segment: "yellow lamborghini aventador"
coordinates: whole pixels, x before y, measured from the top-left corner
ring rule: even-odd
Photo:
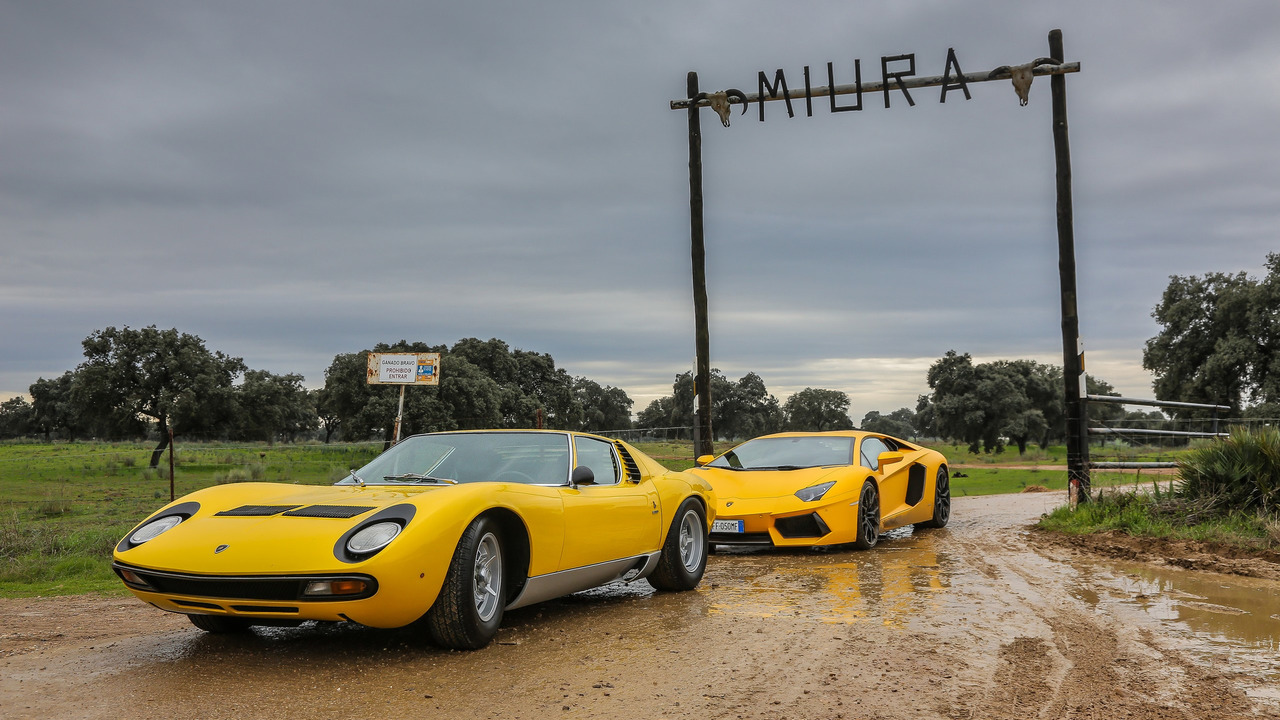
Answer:
[[[499,627],[505,611],[615,581],[645,580],[661,590],[690,590],[698,585],[705,571],[708,529],[716,506],[710,486],[700,478],[670,471],[627,444],[592,435],[549,431],[476,431],[418,435],[398,444],[332,487],[253,483],[215,486],[189,494],[148,517],[117,544],[112,568],[137,597],[163,610],[187,614],[194,625],[209,632],[232,632],[258,625],[295,625],[305,620],[350,621],[383,629],[420,621],[435,642],[450,649],[486,646]]]
[[[718,505],[710,537],[711,544],[746,544],[788,546],[808,546],[850,543],[863,550],[876,545],[882,531],[905,526],[939,528],[945,526],[950,516],[949,478],[945,459],[940,453],[892,437],[858,431],[769,434],[743,443],[717,457],[704,456],[690,473],[707,480],[715,490]]]

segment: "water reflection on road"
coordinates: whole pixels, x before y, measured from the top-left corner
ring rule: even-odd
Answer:
[[[1099,564],[1081,566],[1082,578],[1107,593],[1102,598],[1093,590],[1091,599],[1094,604],[1107,600],[1125,602],[1140,608],[1151,617],[1169,623],[1181,623],[1194,633],[1215,642],[1280,653],[1280,588],[1274,582],[1161,567],[1152,565]],[[1081,587],[1075,594],[1080,598],[1085,589]]]
[[[855,551],[851,546],[838,546],[821,550],[724,550],[714,558],[715,570],[711,577],[711,613],[759,617],[784,617],[823,623],[842,624],[877,622],[894,627],[903,627],[908,619],[934,607],[937,594],[950,588],[951,561],[944,551],[947,530],[915,534],[907,530],[887,534],[881,544],[870,552]]]

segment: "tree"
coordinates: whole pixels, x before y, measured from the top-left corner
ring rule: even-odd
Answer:
[[[1280,254],[1267,255],[1268,276],[1260,282],[1243,274],[1209,273],[1203,276],[1173,276],[1152,316],[1163,327],[1157,336],[1146,341],[1142,365],[1156,376],[1153,385],[1157,399],[1230,405],[1234,411],[1240,411],[1247,402],[1265,403],[1280,402]],[[1178,414],[1190,417],[1198,414],[1181,410]]]
[[[934,391],[932,399],[938,431],[946,437],[960,440],[968,444],[970,452],[1002,452],[1004,445],[1001,433],[1007,421],[1027,405],[1026,397],[1009,372],[985,365],[975,366],[969,354],[959,355],[953,350],[931,366],[927,376],[928,385]]]
[[[710,373],[712,388],[712,427],[719,439],[735,439],[773,432],[781,427],[781,418],[776,399],[767,393],[762,380],[753,373],[749,373],[736,383],[729,381],[720,370],[713,368]],[[673,427],[693,427],[695,390],[692,372],[684,372],[675,377],[672,395],[653,401],[638,415],[637,426],[644,428]]]
[[[277,375],[264,370],[246,370],[242,384],[236,388],[236,400],[239,409],[237,435],[243,439],[273,442],[277,439],[292,441],[301,433],[314,429],[319,421],[311,395],[303,386],[303,376],[296,374]]]
[[[786,416],[786,429],[792,431],[820,431],[853,429],[853,424],[848,415],[850,401],[846,392],[824,389],[806,388],[789,397],[783,408]]]
[[[28,391],[33,398],[31,422],[34,430],[43,434],[46,442],[50,442],[55,432],[62,432],[70,439],[74,440],[81,422],[77,410],[80,406],[72,401],[72,389],[75,375],[72,371],[68,371],[58,378],[50,380],[41,377],[29,387]]]
[[[907,408],[900,408],[886,416],[877,411],[870,411],[864,416],[860,425],[861,429],[884,434],[900,438],[912,438],[917,434],[913,424],[917,414]]]
[[[527,417],[517,418],[523,427],[533,427],[534,413],[540,408],[544,414],[545,427],[568,429],[582,422],[581,414],[582,408],[574,390],[572,377],[562,368],[557,368],[551,355],[517,349],[511,353],[517,364],[515,380],[522,393],[529,399]]]
[[[91,405],[99,409],[101,417],[118,416],[151,418],[156,424],[159,442],[151,457],[151,466],[156,468],[168,443],[170,428],[177,432],[205,429],[226,418],[232,410],[232,381],[247,368],[241,359],[209,351],[199,337],[174,330],[159,330],[153,325],[139,330],[110,327],[95,332],[83,341],[85,360],[75,371]],[[171,425],[171,419],[182,421]]]
[[[333,436],[341,427],[341,417],[335,404],[332,399],[332,394],[329,388],[325,387],[312,392],[312,399],[321,427],[324,432],[324,444],[330,444]]]
[[[0,439],[5,439],[23,437],[29,434],[33,429],[34,410],[24,397],[18,396],[0,403]]]
[[[917,417],[932,423],[938,435],[967,443],[971,452],[1002,452],[1006,438],[1017,445],[1023,455],[1029,443],[1036,442],[1043,448],[1066,436],[1064,385],[1061,367],[1028,360],[1002,360],[974,365],[970,355],[949,351],[930,368],[927,378],[933,394],[919,398]],[[1106,423],[1123,413],[1120,407],[1095,403],[1088,410],[1092,421]],[[1091,376],[1086,376],[1087,394],[1112,394],[1112,386]]]
[[[1006,375],[1022,396],[1007,406],[1008,414],[1000,425],[999,434],[1012,440],[1019,450],[1019,455],[1025,455],[1028,443],[1038,439],[1042,448],[1047,446],[1052,425],[1061,417],[1061,425],[1065,430],[1065,400],[1061,372],[1054,366],[1043,365],[1031,360],[1013,360],[992,362],[986,372]]]
[[[401,435],[457,429],[536,427],[541,413],[543,427],[578,430],[590,422],[595,430],[629,426],[631,401],[622,390],[571,377],[565,370],[556,367],[551,355],[511,349],[503,340],[466,338],[451,347],[404,341],[377,344],[371,352],[437,352],[442,356],[439,386],[406,389]],[[325,386],[317,395],[317,408],[328,439],[336,433],[349,440],[380,436],[389,443],[393,435],[399,388],[392,385],[368,385],[366,379],[367,356],[370,351],[337,355],[325,373]]]
[[[918,395],[916,410],[911,424],[921,436],[939,438],[940,436],[937,425],[936,411],[932,403],[931,395]]]
[[[597,431],[621,429],[629,429],[631,425],[630,413],[633,402],[622,389],[609,386],[602,386],[594,381],[582,377],[574,378],[573,386],[578,403],[582,409],[582,421],[578,429],[586,431]]]
[[[713,416],[714,430],[721,438],[731,440],[743,440],[780,431],[785,420],[778,399],[769,393],[762,379],[755,372],[749,372],[727,388],[727,393],[718,404],[720,413]]]

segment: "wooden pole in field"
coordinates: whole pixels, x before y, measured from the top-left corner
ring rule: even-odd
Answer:
[[[1090,490],[1088,432],[1085,398],[1086,394],[1083,355],[1079,332],[1074,241],[1070,155],[1068,134],[1065,77],[1061,75],[1052,75],[1051,82],[1053,135],[1055,153],[1057,198],[1057,224],[1059,253],[1065,406],[1067,418],[1067,449],[1069,493],[1073,501],[1088,502]],[[1059,63],[1063,62],[1064,54],[1061,29],[1053,29],[1048,36],[1050,56]]]
[[[689,155],[691,224],[691,250],[695,322],[696,365],[694,379],[697,400],[694,421],[694,457],[713,454],[711,418],[711,397],[708,306],[705,265],[701,141],[699,106],[693,103],[688,109]],[[692,99],[699,94],[697,73],[690,71],[687,76],[687,96]]]

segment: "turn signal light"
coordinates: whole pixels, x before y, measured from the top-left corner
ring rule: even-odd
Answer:
[[[310,581],[303,592],[305,596],[334,596],[357,595],[366,591],[367,587],[366,581],[357,579],[342,579],[336,580]]]

